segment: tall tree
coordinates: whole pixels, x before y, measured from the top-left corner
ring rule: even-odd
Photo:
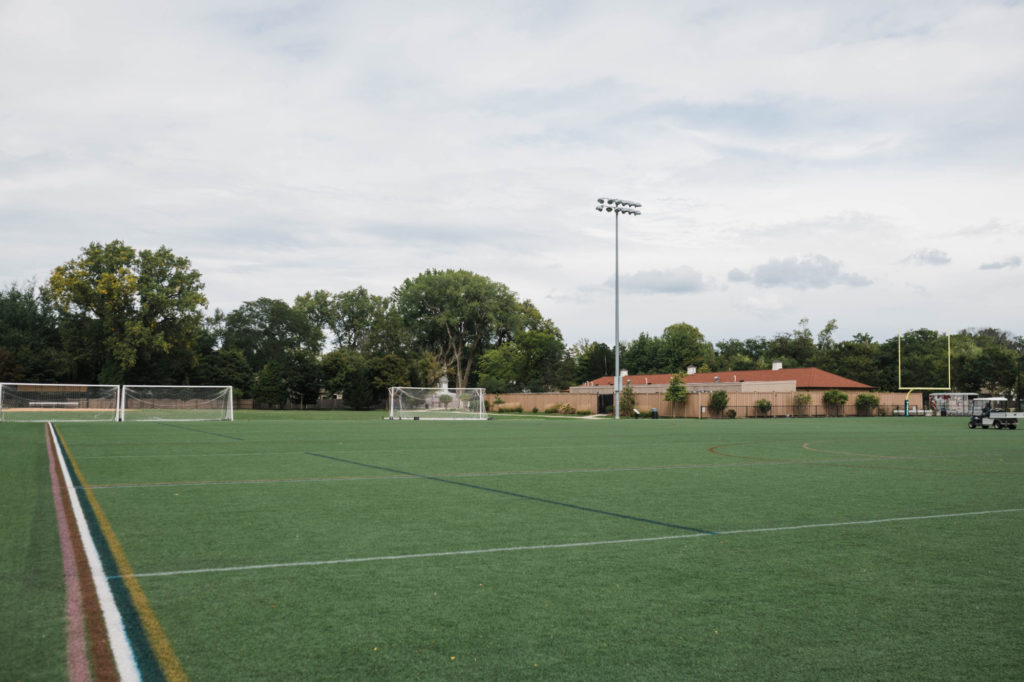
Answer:
[[[482,386],[490,392],[524,391],[539,392],[568,388],[573,367],[559,333],[543,330],[528,330],[520,333],[511,341],[483,353],[479,362],[479,379]]]
[[[524,327],[525,308],[507,286],[469,271],[449,270],[429,270],[405,281],[393,294],[396,306],[418,349],[434,352],[443,365],[454,372],[456,387],[467,386],[476,361],[483,351],[509,339]]]
[[[69,367],[68,358],[61,349],[59,328],[57,316],[44,291],[37,289],[33,282],[20,289],[13,284],[7,290],[0,290],[0,381],[52,382],[66,377]]]
[[[678,373],[673,375],[667,388],[665,394],[665,399],[672,403],[673,417],[675,416],[675,409],[677,404],[685,405],[688,399],[688,394],[684,374]]]
[[[104,383],[119,383],[144,358],[145,365],[173,358],[178,371],[186,370],[195,363],[196,343],[202,323],[202,310],[207,304],[200,273],[192,267],[188,258],[175,256],[165,245],[154,251],[136,251],[118,239],[107,244],[91,243],[80,256],[56,268],[49,279],[49,290],[56,306],[65,317],[63,327],[65,344],[73,349],[79,361],[98,369],[96,379]]]
[[[332,327],[336,343],[341,347],[375,355],[395,354],[399,355],[407,351],[410,344],[409,334],[391,299],[369,293],[363,286],[355,289],[337,294],[333,298],[336,315]]]
[[[253,301],[247,301],[226,316],[224,326],[224,348],[240,350],[247,362],[254,370],[260,371],[267,362],[275,360],[282,372],[287,363],[287,352],[300,350],[318,352],[322,338],[320,330],[311,323],[309,317],[281,300],[263,297]]]
[[[665,371],[661,364],[665,361],[663,350],[663,342],[661,338],[652,337],[645,332],[641,332],[637,339],[627,343],[620,353],[620,366],[633,374],[640,374],[659,373]]]
[[[674,372],[685,371],[687,366],[692,365],[699,367],[705,364],[709,365],[713,359],[714,348],[704,337],[697,327],[684,323],[677,323],[665,328],[661,337],[658,362],[658,372]]]
[[[575,361],[575,369],[574,382],[578,385],[605,376],[611,375],[614,371],[614,350],[604,343],[591,341],[583,339],[572,347],[570,353]]]

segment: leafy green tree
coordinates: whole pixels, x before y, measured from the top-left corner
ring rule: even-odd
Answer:
[[[685,371],[686,367],[691,365],[699,366],[710,363],[713,359],[714,350],[712,345],[707,341],[697,327],[684,323],[676,323],[665,328],[661,337],[657,362],[658,372],[674,372]]]
[[[432,352],[445,367],[454,370],[456,387],[466,387],[475,364],[483,352],[511,339],[513,335],[524,328],[527,309],[506,285],[495,282],[484,276],[463,270],[429,270],[413,278],[407,279],[393,294],[396,307],[410,332],[416,349]]]
[[[4,348],[0,347],[0,382],[9,381],[24,381],[25,371],[17,362],[15,355],[11,352]]]
[[[772,404],[770,400],[766,399],[760,399],[755,402],[755,406],[760,416],[766,416],[770,413],[772,408]]]
[[[1009,333],[990,328],[978,330],[963,330],[952,336],[952,364],[953,383],[957,390],[1005,396],[1015,393],[1017,376],[1017,360],[1020,355],[1017,342]]]
[[[201,357],[193,373],[193,377],[197,385],[233,386],[238,397],[251,397],[255,376],[240,350],[220,349]]]
[[[767,353],[770,361],[782,361],[786,367],[807,367],[812,365],[817,349],[813,335],[809,328],[809,322],[807,318],[802,318],[799,323],[798,328],[791,333],[779,334],[767,343]]]
[[[729,397],[727,392],[723,390],[717,390],[712,393],[709,400],[708,408],[711,413],[717,415],[721,415],[728,406],[729,402]]]
[[[478,376],[480,384],[490,392],[526,391],[539,392],[568,388],[573,367],[559,333],[546,330],[528,330],[518,333],[513,340],[483,353],[480,359]]]
[[[681,372],[673,375],[666,390],[665,399],[672,404],[672,416],[675,417],[675,409],[677,405],[681,405],[685,407],[688,399],[688,393],[685,381],[685,377]]]
[[[828,351],[820,354],[815,366],[822,369],[874,387],[881,387],[886,381],[886,376],[879,364],[881,359],[879,344],[866,334],[856,334],[852,340],[844,340],[833,345]]]
[[[389,388],[395,386],[411,386],[411,376],[409,363],[403,358],[395,354],[388,354],[381,356],[372,356],[369,361],[369,368],[373,386],[381,400],[385,399]]]
[[[105,244],[91,243],[79,257],[55,268],[49,280],[49,292],[57,308],[64,317],[61,325],[65,345],[79,362],[102,383],[118,383],[143,359],[147,364],[172,358],[178,371],[189,369],[195,362],[196,343],[202,324],[202,310],[207,304],[200,275],[187,258],[175,256],[167,247],[138,251],[118,240]]]
[[[898,335],[886,343],[891,351],[899,349],[899,354],[892,353],[894,375],[901,368],[901,378],[897,378],[896,386],[889,390],[897,390],[900,383],[907,387],[944,387],[949,385],[949,360],[947,339],[945,334],[930,329],[918,329],[902,333],[902,341]]]
[[[711,366],[712,371],[736,371],[760,369],[767,368],[760,359],[755,350],[753,356],[750,345],[752,340],[744,341],[734,338],[715,343],[715,359]]]
[[[253,397],[256,404],[271,407],[280,407],[288,400],[288,390],[283,368],[280,362],[272,360],[265,364],[257,377],[253,391]]]
[[[649,336],[646,332],[641,332],[638,338],[628,343],[621,349],[620,364],[634,374],[660,373],[667,370],[660,364],[664,361],[662,349],[663,344],[662,339]]]
[[[258,369],[273,360],[283,367],[287,360],[288,351],[305,350],[315,353],[319,351],[322,338],[320,330],[311,323],[308,316],[281,300],[263,297],[256,300],[244,302],[239,308],[227,314],[224,323],[224,348],[240,350],[250,366]]]
[[[369,409],[380,403],[382,390],[374,384],[374,379],[370,362],[366,357],[354,350],[341,348],[327,354],[323,360],[323,370],[327,386],[330,391],[341,396],[346,407],[350,409],[359,410]]]
[[[321,387],[323,383],[321,362],[316,354],[312,350],[298,349],[290,349],[285,356],[285,360],[282,364],[282,371],[289,397],[303,405],[315,405],[319,397]]]
[[[336,315],[331,327],[338,346],[366,353],[381,354],[398,354],[407,349],[411,340],[400,317],[394,307],[393,301],[389,298],[370,294],[363,286],[334,296],[334,307]]]
[[[61,348],[59,322],[51,303],[47,300],[45,290],[38,290],[33,283],[29,283],[22,289],[12,284],[7,290],[0,291],[0,381],[51,382],[68,378],[71,367],[68,356]]]
[[[598,378],[614,374],[614,350],[606,344],[598,342],[592,342],[585,339],[578,342],[569,352],[575,363],[574,384],[579,385]]]
[[[636,404],[636,395],[632,386],[630,383],[626,383],[620,394],[620,415],[630,416],[635,408]]]
[[[522,357],[518,349],[511,342],[486,351],[480,356],[478,376],[479,384],[489,393],[500,393],[515,392],[521,390],[518,384],[522,367]]]
[[[292,308],[295,313],[304,317],[310,329],[310,349],[317,353],[323,349],[327,334],[337,324],[338,312],[336,297],[325,290],[316,290],[299,295],[295,298]]]

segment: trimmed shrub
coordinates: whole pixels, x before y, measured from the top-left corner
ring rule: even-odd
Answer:
[[[858,416],[871,416],[877,413],[880,401],[878,395],[874,393],[863,393],[858,395],[855,401]]]
[[[766,399],[761,399],[755,402],[755,406],[760,416],[768,416],[772,408],[772,402]]]
[[[710,412],[717,415],[721,415],[728,405],[729,399],[727,392],[723,390],[719,390],[712,393],[709,401],[708,408]]]
[[[823,401],[825,404],[827,413],[831,416],[841,416],[843,407],[848,400],[848,395],[837,389],[833,389],[823,393]]]

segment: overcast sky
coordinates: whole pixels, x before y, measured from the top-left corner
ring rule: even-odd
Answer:
[[[0,285],[40,282],[89,243],[120,239],[139,250],[166,245],[201,271],[211,307],[229,311],[260,296],[287,300],[314,288],[338,292],[362,286],[381,296],[428,268],[468,269],[506,284],[559,326],[569,344],[585,339],[614,342],[614,217],[594,210],[598,196],[642,202],[642,216],[620,218],[621,336],[623,342],[681,321],[695,325],[712,341],[789,332],[806,316],[815,332],[835,317],[840,339],[864,331],[883,341],[901,329],[993,326],[1024,335],[1024,3],[1017,0],[701,1],[490,1],[379,2],[233,0],[0,0]]]

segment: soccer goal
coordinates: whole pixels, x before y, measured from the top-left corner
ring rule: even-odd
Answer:
[[[164,385],[124,385],[121,396],[120,417],[122,421],[194,421],[233,420],[233,392],[231,386],[186,386]]]
[[[19,422],[64,422],[117,421],[120,386],[113,385],[16,383],[1,383],[0,388],[0,421]]]
[[[461,388],[449,389],[445,387],[391,387],[389,391],[390,397],[389,419],[438,420],[487,420],[484,388]]]

